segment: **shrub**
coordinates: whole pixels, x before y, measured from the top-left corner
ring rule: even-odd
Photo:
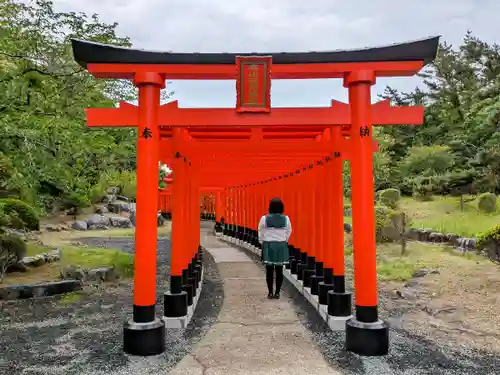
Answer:
[[[9,216],[4,212],[3,205],[0,204],[0,234],[3,233],[3,228],[9,225],[10,223]]]
[[[392,242],[401,240],[410,224],[408,215],[401,211],[396,211],[386,206],[378,205],[375,208],[376,230],[376,238],[377,242]]]
[[[477,236],[475,246],[478,251],[484,250],[489,258],[494,261],[499,262],[500,260],[500,224]]]
[[[20,238],[14,236],[7,235],[0,237],[0,282],[2,281],[5,274],[8,268],[16,264],[26,255],[27,247],[26,243]]]
[[[70,194],[62,200],[62,207],[67,210],[69,210],[69,213],[75,215],[79,214],[82,208],[87,207],[91,205],[90,199],[86,195],[80,194],[75,192]]]
[[[391,216],[394,212],[391,208],[381,205],[375,205],[375,214],[376,238],[377,242],[383,242],[387,240],[384,234],[384,229],[391,224]]]
[[[435,184],[432,178],[425,177],[423,178],[415,178],[412,183],[413,187],[413,198],[417,200],[424,201],[428,201],[432,200],[432,196],[436,189]]]
[[[497,200],[495,195],[491,193],[482,193],[478,198],[478,205],[477,203],[478,209],[482,212],[489,213],[496,212],[497,208]]]
[[[127,171],[119,172],[115,171],[102,177],[101,180],[103,181],[100,183],[107,187],[119,187],[121,194],[133,200],[136,198],[136,171]]]
[[[344,204],[344,216],[345,216],[349,217],[352,216],[352,208],[351,204]]]
[[[396,208],[401,195],[400,191],[397,189],[390,188],[390,189],[381,190],[379,194],[380,202],[384,205],[391,208]]]
[[[4,199],[0,201],[0,202],[3,207],[3,212],[9,216],[18,217],[24,224],[24,228],[30,230],[39,230],[39,218],[37,213],[34,208],[22,201],[17,199]]]

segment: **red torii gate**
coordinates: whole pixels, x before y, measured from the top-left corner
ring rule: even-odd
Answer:
[[[239,139],[262,140],[246,151],[257,153],[271,149],[275,152],[294,152],[294,147],[309,151],[320,150],[329,156],[331,144],[322,137],[315,143],[307,141],[327,130],[343,127],[344,134],[349,136],[352,188],[356,306],[356,317],[346,323],[346,348],[365,355],[384,354],[388,349],[388,326],[378,318],[377,302],[372,151],[372,128],[378,109],[385,106],[385,123],[421,123],[423,108],[387,108],[388,102],[371,106],[370,89],[377,77],[412,76],[435,57],[439,38],[429,39],[385,47],[351,51],[262,54],[252,57],[223,53],[192,54],[148,52],[76,40],[72,41],[76,61],[96,77],[130,79],[139,89],[139,105],[137,109],[127,104],[118,109],[91,109],[87,114],[91,126],[138,126],[137,163],[137,217],[133,320],[124,324],[124,349],[127,353],[146,355],[162,353],[165,344],[164,323],[155,316],[156,270],[156,215],[158,204],[158,165],[161,134],[172,139],[171,159],[174,172],[171,280],[170,292],[165,294],[165,316],[181,316],[186,312],[189,289],[183,287],[186,277],[191,285],[196,283],[199,236],[194,233],[189,240],[182,241],[183,229],[188,228],[199,231],[199,192],[202,185],[213,186],[212,176],[199,172],[200,166],[193,163],[201,154],[212,155],[216,145],[206,145],[202,139],[214,139],[233,142],[223,146],[233,155],[240,154],[244,148],[234,140],[236,132]],[[346,111],[339,124],[334,122],[336,103],[328,108],[270,108],[270,92],[271,69],[273,79],[342,78],[349,91],[349,105],[344,105],[342,111]],[[184,109],[172,104],[159,106],[160,90],[168,79],[236,79],[238,83],[237,109]],[[237,211],[245,206],[244,191],[264,183],[271,184],[286,180],[281,176],[273,181],[269,178],[259,184],[242,177],[231,186],[224,186],[233,199],[227,210],[231,211],[237,231],[245,224],[246,213]],[[290,175],[304,182],[300,175],[322,176],[312,168],[299,170],[298,176],[292,171],[300,166],[292,165]],[[326,171],[333,170],[334,161],[342,162],[340,158],[321,161],[312,157],[311,161],[319,161]],[[299,206],[292,208],[292,218],[296,218],[300,228],[305,228],[299,214]],[[303,249],[309,261],[315,262],[315,248]],[[218,170],[218,174],[234,172],[235,165]],[[267,143],[266,138],[290,139],[286,142]],[[335,206],[342,202],[342,189],[334,191],[339,195]],[[188,180],[187,173],[192,168],[199,170]],[[282,171],[274,166],[267,171],[273,174]],[[296,243],[308,244],[295,234]],[[317,202],[330,195],[319,193]],[[311,273],[304,263],[304,276]],[[256,207],[262,209],[262,201],[255,201]],[[289,195],[280,184],[281,194]],[[317,253],[322,264],[324,254]],[[293,137],[302,140],[294,144]],[[281,127],[287,131],[276,132]]]

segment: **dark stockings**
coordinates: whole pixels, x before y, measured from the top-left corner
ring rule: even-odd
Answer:
[[[276,273],[276,294],[279,294],[280,291],[282,286],[283,280],[283,266],[266,265],[266,280],[268,288],[269,294],[273,294],[273,288],[274,270]]]

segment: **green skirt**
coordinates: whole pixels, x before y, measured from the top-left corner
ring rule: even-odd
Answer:
[[[263,242],[262,260],[264,264],[273,265],[284,265],[289,263],[289,251],[287,242],[279,242],[274,241],[270,242]]]

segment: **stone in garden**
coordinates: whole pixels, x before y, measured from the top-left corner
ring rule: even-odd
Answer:
[[[111,187],[107,189],[106,193],[109,195],[116,195],[120,193],[120,188],[118,187]]]
[[[109,212],[108,208],[104,205],[96,205],[95,208],[95,213],[100,214],[104,214]]]
[[[344,223],[344,231],[347,233],[351,233],[352,231],[352,225],[348,223]]]
[[[16,230],[8,228],[6,228],[6,234],[17,237],[24,239],[28,235],[24,232],[23,232]]]
[[[93,230],[108,229],[108,228],[110,224],[109,218],[106,217],[102,215],[96,214],[94,214],[89,217],[86,222],[89,230]]]
[[[87,276],[87,272],[83,268],[75,266],[66,266],[62,268],[61,267],[60,274],[61,278],[66,280],[67,279],[86,280]]]
[[[118,200],[122,201],[129,202],[129,198],[125,196],[121,195],[117,195],[116,198]]]
[[[101,202],[107,204],[112,202],[116,200],[116,196],[114,195],[107,195],[102,198]]]
[[[132,212],[129,219],[133,226],[136,226],[136,213],[134,212]]]
[[[61,257],[61,250],[59,249],[55,249],[47,254],[46,258],[48,263],[59,261]]]
[[[459,236],[455,234],[447,234],[448,242],[452,244],[454,246],[458,245],[458,240]]]
[[[109,211],[113,213],[117,213],[117,214],[123,211],[128,212],[132,211],[131,210],[130,205],[128,202],[120,201],[114,201],[110,203],[109,203],[107,207]]]
[[[28,272],[28,269],[26,265],[21,261],[9,267],[8,272],[20,272],[25,273],[23,272]]]
[[[439,271],[435,269],[432,269],[424,268],[414,272],[415,273],[411,276],[414,278],[418,278],[423,277],[429,274],[439,274]]]
[[[49,224],[44,228],[49,232],[59,232],[61,231],[61,227],[59,225],[53,224]]]
[[[39,255],[24,257],[20,262],[26,266],[31,267],[38,267],[45,264],[47,260],[46,259],[47,254],[37,254]]]
[[[110,217],[109,219],[112,227],[121,228],[132,228],[133,226],[130,219],[125,217],[117,216],[113,217]]]
[[[446,241],[444,241],[445,239],[443,233],[433,232],[429,234],[429,240],[430,242],[441,243]]]
[[[71,227],[76,230],[81,231],[86,231],[88,228],[87,222],[83,221],[79,220],[81,221],[75,221],[72,225]]]
[[[100,267],[102,268],[93,269],[88,271],[88,280],[95,281],[105,281],[103,282],[113,281],[117,279],[118,277],[117,273],[115,272],[114,268],[110,267]]]
[[[396,293],[400,298],[405,299],[417,299],[418,297],[418,291],[412,288],[402,288],[402,289],[397,291]]]

